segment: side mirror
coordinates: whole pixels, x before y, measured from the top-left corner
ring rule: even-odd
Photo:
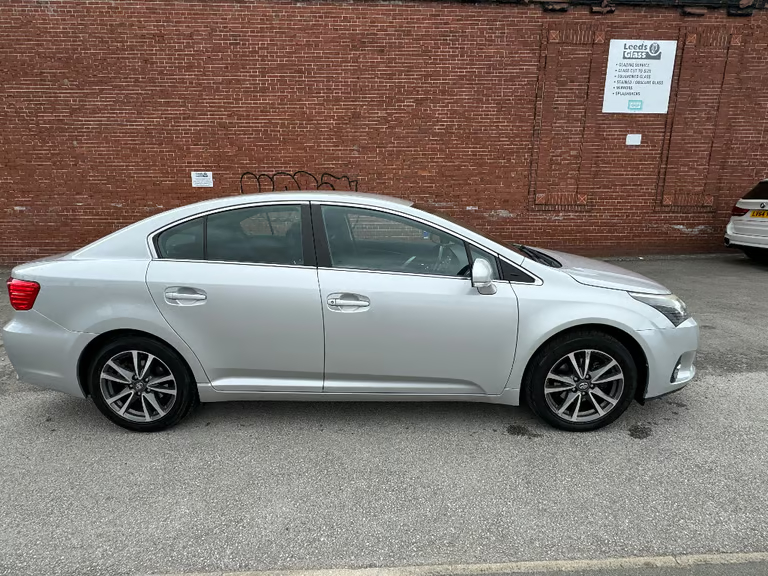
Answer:
[[[480,294],[487,295],[495,294],[497,290],[493,282],[493,271],[490,263],[485,258],[477,258],[472,265],[471,276],[472,286],[476,288]]]

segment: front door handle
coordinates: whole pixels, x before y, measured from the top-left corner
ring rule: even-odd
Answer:
[[[361,295],[349,293],[335,293],[328,295],[327,302],[329,309],[336,311],[348,312],[355,311],[360,311],[370,307],[370,300],[366,297]]]

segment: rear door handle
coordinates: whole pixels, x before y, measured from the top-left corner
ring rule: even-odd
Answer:
[[[366,301],[358,300],[347,299],[337,298],[329,298],[327,303],[331,306],[348,306],[365,307],[369,307],[370,303]]]
[[[165,299],[168,304],[180,306],[190,306],[204,304],[207,299],[207,294],[202,290],[189,287],[183,287],[174,286],[165,289],[164,293]]]
[[[165,296],[169,299],[178,300],[186,300],[199,301],[206,300],[207,296],[202,294],[192,293],[167,292]]]

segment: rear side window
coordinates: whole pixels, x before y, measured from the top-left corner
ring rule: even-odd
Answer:
[[[768,179],[760,182],[745,195],[742,199],[753,200],[768,200]]]
[[[167,259],[298,265],[304,264],[301,206],[282,205],[241,208],[213,214],[180,224],[162,232],[157,237],[156,244],[159,257]]]
[[[238,209],[209,215],[207,225],[206,259],[217,261],[300,265],[304,263],[302,243],[301,206],[268,206]]]
[[[185,260],[204,260],[204,218],[199,218],[178,225],[172,228],[166,230],[159,234],[157,241],[157,247],[158,253],[161,258]]]

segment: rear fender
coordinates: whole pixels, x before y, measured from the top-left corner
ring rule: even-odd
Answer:
[[[208,382],[207,375],[195,354],[170,326],[160,313],[149,292],[145,279],[149,260],[71,260],[27,264],[14,270],[14,276],[40,283],[41,288],[33,309],[69,331],[96,334],[100,334],[116,330],[134,330],[147,333],[165,341],[185,358],[197,382]]]

